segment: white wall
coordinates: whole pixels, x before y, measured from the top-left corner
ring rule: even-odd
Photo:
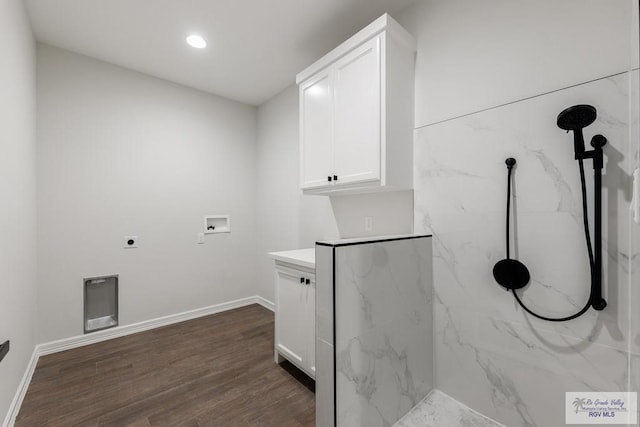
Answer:
[[[35,141],[35,47],[29,24],[21,0],[2,0],[0,4],[0,55],[3,61],[0,69],[0,145],[2,154],[0,158],[0,192],[2,203],[0,215],[0,269],[2,276],[0,283],[0,342],[11,340],[11,350],[0,364],[0,420],[3,419],[14,396],[34,348],[34,325],[36,301],[36,164]]]
[[[83,277],[120,274],[120,321],[123,325],[254,295],[256,227],[256,109],[46,45],[38,45],[37,58],[38,128],[38,211],[39,343],[82,334],[83,298]],[[204,214],[231,214],[232,233],[207,236],[205,245],[196,245],[196,234],[203,231]],[[139,249],[122,249],[124,235],[139,235]]]
[[[287,250],[310,247],[325,236],[337,236],[338,234],[328,198],[303,196],[299,190],[298,167],[298,97],[297,86],[291,86],[258,108],[258,208],[257,212],[258,248],[258,288],[259,294],[270,301],[274,301],[273,281],[273,261],[266,256],[267,252]]]
[[[418,127],[606,76],[628,69],[631,38],[629,0],[591,0],[533,1],[487,0],[477,4],[466,0],[421,0],[394,16],[418,40],[418,53],[416,61],[416,127]]]
[[[303,195],[299,187],[299,166],[298,87],[293,85],[258,108],[258,231],[260,246],[258,256],[259,294],[273,302],[273,261],[266,256],[267,252],[313,247],[317,240],[380,235],[411,233],[413,212],[413,192],[409,191],[340,196],[335,197]],[[373,230],[365,230],[364,219],[367,215],[373,217]]]

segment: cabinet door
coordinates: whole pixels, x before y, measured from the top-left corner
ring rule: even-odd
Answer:
[[[381,37],[378,36],[353,51],[336,63],[334,70],[334,172],[338,177],[337,185],[380,179],[381,135]]]
[[[304,277],[304,273],[289,269],[276,267],[276,308],[277,312],[276,327],[276,344],[277,350],[292,362],[302,367],[307,355],[307,325],[305,321],[307,314],[305,285],[301,284],[300,279]]]
[[[331,84],[329,70],[325,70],[309,81],[300,86],[300,149],[301,187],[304,189],[320,187],[331,185],[328,178],[333,172],[332,131],[333,121]]]

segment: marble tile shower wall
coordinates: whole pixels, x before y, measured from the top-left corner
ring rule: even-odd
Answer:
[[[630,218],[630,244],[629,249],[631,256],[630,263],[630,295],[629,304],[631,313],[632,323],[630,331],[631,340],[636,349],[640,342],[640,224],[636,224]],[[640,72],[635,69],[631,75],[630,84],[631,91],[630,116],[632,119],[630,129],[630,141],[631,141],[629,162],[631,169],[640,168]],[[629,388],[634,391],[640,391],[640,355],[637,350],[631,356],[631,367],[630,384]]]
[[[629,177],[634,149],[629,146],[629,74],[622,74],[418,129],[415,136],[415,231],[433,233],[435,382],[437,388],[476,410],[508,426],[563,426],[565,417],[564,391],[629,390],[631,354],[640,354],[640,329],[630,324]],[[544,322],[526,315],[516,304],[512,295],[498,287],[491,274],[494,263],[505,257],[505,247],[506,157],[516,157],[514,217],[515,242],[511,252],[529,267],[532,277],[530,285],[520,292],[525,302],[538,313],[554,317],[570,315],[583,306],[589,295],[589,271],[583,231],[579,174],[573,151],[572,137],[555,126],[557,114],[568,106],[581,103],[592,104],[598,109],[598,120],[584,131],[587,144],[596,132],[608,137],[603,184],[603,232],[605,284],[608,307],[600,314],[592,310],[579,319],[561,323]],[[591,210],[593,189],[591,161],[585,163]]]

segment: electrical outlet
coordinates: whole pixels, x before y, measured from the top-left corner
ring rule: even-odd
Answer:
[[[123,240],[123,248],[137,248],[138,246],[138,236],[125,236]]]
[[[365,217],[364,219],[364,223],[365,231],[373,231],[373,217]]]
[[[200,244],[204,244],[205,242],[205,234],[203,233],[198,233],[197,238],[197,243]]]

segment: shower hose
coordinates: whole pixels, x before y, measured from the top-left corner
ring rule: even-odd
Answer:
[[[590,276],[593,283],[594,278],[594,259],[589,228],[588,221],[587,190],[586,192],[585,176],[583,160],[579,159],[579,165],[581,184],[583,215],[583,219],[590,269]],[[589,298],[584,307],[576,313],[567,317],[553,318],[540,315],[534,312],[525,305],[518,295],[515,289],[511,290],[517,302],[526,312],[535,317],[546,321],[555,322],[560,322],[574,319],[584,314],[589,308],[591,304],[592,295],[590,290]],[[512,167],[508,167],[507,192],[506,227],[506,255],[508,260],[510,257],[510,211],[511,189],[511,179]]]

